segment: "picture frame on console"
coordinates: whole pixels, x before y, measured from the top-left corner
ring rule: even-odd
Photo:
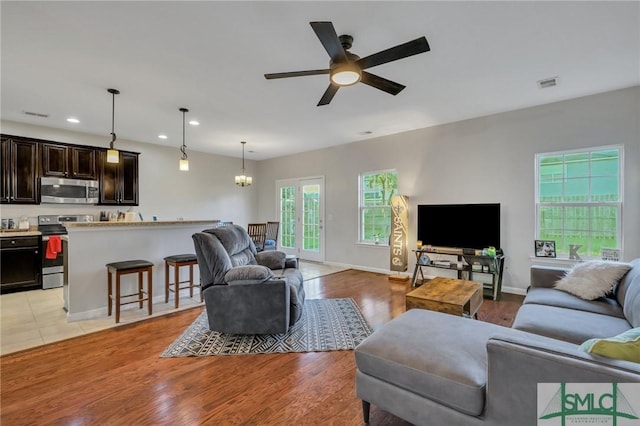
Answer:
[[[549,240],[535,240],[535,257],[556,258],[556,252],[555,241]]]

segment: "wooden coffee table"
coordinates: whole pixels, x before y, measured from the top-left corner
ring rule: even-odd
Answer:
[[[406,295],[406,310],[414,308],[426,309],[461,316],[467,316],[472,318],[476,318],[477,312],[483,301],[483,287],[481,283],[450,278],[438,277],[434,279],[426,282],[420,287],[412,291]]]

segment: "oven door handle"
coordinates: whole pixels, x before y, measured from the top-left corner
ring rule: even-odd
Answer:
[[[61,240],[69,242],[68,235],[60,235]],[[42,239],[42,241],[48,241],[50,237],[51,236],[43,236]]]

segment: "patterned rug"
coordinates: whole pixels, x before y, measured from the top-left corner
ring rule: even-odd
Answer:
[[[160,357],[176,357],[249,354],[328,351],[353,349],[372,332],[353,299],[344,297],[343,299],[311,299],[305,301],[302,318],[284,334],[258,335],[246,335],[226,334],[209,330],[206,310],[162,353]]]

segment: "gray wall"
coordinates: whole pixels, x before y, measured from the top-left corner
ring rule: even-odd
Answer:
[[[260,209],[271,214],[276,211],[275,180],[320,175],[325,176],[326,240],[325,258],[327,262],[359,266],[376,270],[388,270],[388,248],[358,245],[357,177],[362,172],[394,168],[399,172],[399,193],[410,196],[410,213],[409,244],[413,248],[416,237],[416,205],[431,203],[501,203],[501,240],[507,259],[503,285],[521,293],[528,286],[530,265],[538,260],[532,257],[535,227],[534,204],[534,157],[536,153],[623,143],[625,159],[623,229],[624,235],[623,256],[628,260],[640,255],[640,86],[627,89],[437,126],[343,145],[326,149],[259,162],[257,184],[260,190],[258,200]],[[410,272],[415,259],[410,255]]]

